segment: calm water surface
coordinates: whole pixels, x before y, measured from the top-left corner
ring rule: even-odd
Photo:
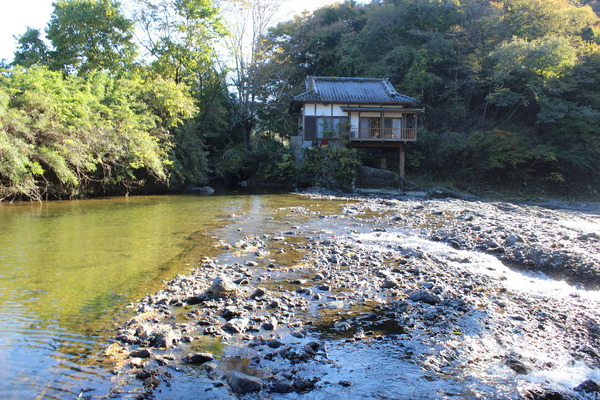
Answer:
[[[0,399],[75,398],[83,388],[96,388],[96,393],[111,386],[109,367],[97,361],[108,339],[114,336],[115,327],[127,318],[126,305],[158,289],[163,281],[196,265],[203,256],[214,254],[215,229],[237,219],[244,219],[249,230],[264,231],[274,211],[280,207],[307,206],[314,201],[291,195],[181,196],[136,197],[26,204],[0,205]],[[219,229],[220,235],[228,230]]]

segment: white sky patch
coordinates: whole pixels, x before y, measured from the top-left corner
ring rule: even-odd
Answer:
[[[28,26],[35,29],[39,29],[43,32],[49,22],[53,9],[52,4],[54,0],[2,0],[2,10],[0,13],[0,60],[12,61],[17,46],[17,42],[13,37],[22,35],[26,30]],[[289,0],[284,0],[281,6],[277,17],[274,22],[276,23],[292,19],[296,15],[300,15],[304,10],[313,11],[318,8],[340,2],[340,0],[305,0],[301,1]],[[121,0],[122,6],[125,6],[128,0]]]

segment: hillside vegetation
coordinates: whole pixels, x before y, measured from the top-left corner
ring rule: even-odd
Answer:
[[[284,146],[285,139],[294,134],[296,119],[287,113],[292,96],[302,93],[306,75],[388,77],[399,92],[418,98],[426,111],[420,122],[419,140],[408,147],[408,174],[453,180],[466,187],[482,185],[546,188],[556,192],[596,194],[600,176],[600,21],[597,1],[551,0],[381,0],[362,5],[349,1],[316,10],[256,33],[249,60],[228,68],[214,49],[236,35],[211,0],[128,0],[124,5],[112,0],[58,0],[45,32],[30,28],[18,38],[19,46],[12,64],[5,65],[0,80],[0,199],[72,198],[109,193],[125,193],[144,187],[176,190],[188,185],[205,184],[210,177],[234,182],[244,180],[311,184],[311,177]],[[259,12],[267,0],[238,2]]]

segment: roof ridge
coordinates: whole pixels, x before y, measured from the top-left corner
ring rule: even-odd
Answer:
[[[334,102],[339,101],[343,102],[390,103],[415,103],[419,101],[397,92],[388,78],[339,77],[321,76],[307,76],[305,81],[306,91],[294,97],[294,101],[309,101]]]
[[[309,76],[308,75],[307,80],[324,80],[339,81],[344,80],[367,81],[374,81],[381,82],[389,80],[386,78],[382,78],[362,77],[351,77],[329,76]]]

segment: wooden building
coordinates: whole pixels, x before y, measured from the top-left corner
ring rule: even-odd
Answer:
[[[298,115],[298,135],[293,141],[304,147],[319,145],[357,147],[373,147],[382,149],[382,163],[384,165],[383,150],[397,149],[400,159],[400,175],[404,176],[405,143],[417,140],[418,114],[425,110],[416,107],[418,100],[398,93],[387,79],[369,78],[325,77],[309,76],[306,80],[306,91],[293,98],[290,111]]]

